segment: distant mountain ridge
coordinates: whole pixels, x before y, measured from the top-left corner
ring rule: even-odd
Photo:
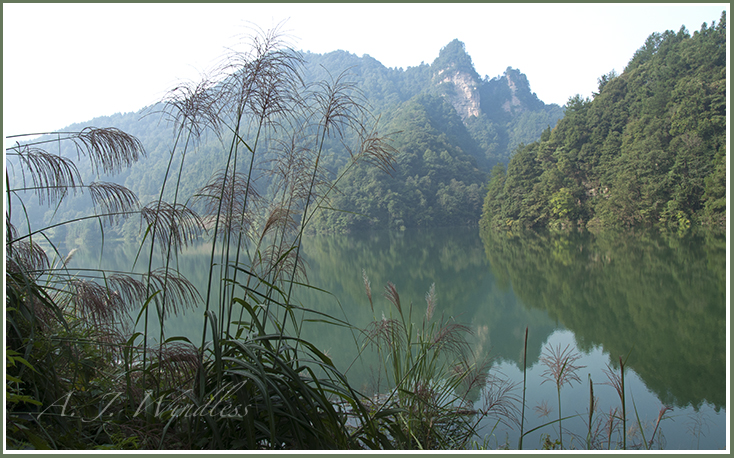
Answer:
[[[368,55],[360,57],[345,51],[336,51],[324,54],[302,53],[304,64],[301,72],[305,84],[332,79],[342,74],[360,91],[373,114],[379,116],[384,131],[399,132],[393,137],[402,155],[415,156],[410,160],[397,157],[398,166],[393,177],[383,174],[374,176],[375,181],[394,190],[422,180],[425,205],[412,206],[411,202],[399,202],[394,192],[381,204],[383,217],[372,215],[354,220],[349,224],[336,224],[326,217],[320,227],[342,230],[365,226],[365,221],[372,221],[368,226],[440,225],[475,223],[480,217],[482,191],[489,171],[495,164],[508,162],[517,145],[537,140],[543,130],[554,126],[563,115],[563,109],[556,104],[546,105],[531,92],[528,80],[520,71],[509,67],[503,75],[492,79],[479,77],[461,41],[454,40],[441,49],[434,62],[404,69],[388,68]],[[88,126],[119,128],[139,138],[149,155],[120,175],[104,179],[128,186],[145,203],[157,198],[173,140],[171,127],[162,116],[162,103],[131,113],[115,114],[72,125],[62,130],[73,131]],[[222,147],[211,134],[203,138],[194,154],[187,157],[187,169],[181,182],[184,195],[194,195],[224,163]],[[89,203],[84,196],[69,196],[58,210],[39,208],[29,209],[34,217],[43,221],[75,218],[85,213]],[[348,153],[336,140],[327,144],[328,155],[324,159],[324,163],[334,175],[349,159]],[[342,210],[355,211],[354,196],[341,192]],[[92,181],[91,170],[83,164],[78,165],[85,181]],[[387,207],[396,208],[402,205],[414,208],[388,216]],[[411,113],[432,121],[422,125],[417,125]],[[258,190],[267,195],[269,182],[264,177]],[[355,189],[348,176],[339,187]],[[472,198],[457,196],[471,187]],[[428,212],[422,217],[413,214],[419,207]],[[71,147],[61,153],[76,158]],[[451,200],[446,193],[450,188],[455,194]],[[410,141],[417,134],[423,143]],[[441,159],[427,165],[426,158]],[[417,144],[422,144],[425,149],[416,153]],[[134,229],[111,229],[122,233]],[[397,180],[401,186],[385,184]],[[436,193],[443,189],[443,198]]]
[[[430,64],[422,64],[405,70],[385,67],[373,58],[367,55],[360,57],[345,51],[336,51],[322,55],[305,53],[307,63],[305,74],[307,79],[324,78],[336,71],[348,69],[376,111],[388,120],[392,118],[397,107],[419,93],[443,96],[452,105],[482,150],[476,158],[481,169],[488,172],[494,164],[507,162],[518,144],[536,141],[544,129],[554,126],[563,116],[563,108],[555,104],[545,104],[531,90],[527,77],[518,70],[508,66],[504,74],[491,79],[487,77],[481,78],[476,71],[463,43],[456,38],[441,49],[437,58]]]
[[[495,165],[509,160],[513,149],[519,144],[535,141],[543,130],[554,126],[564,113],[558,105],[546,105],[531,91],[527,77],[509,66],[504,75],[492,79],[479,77],[462,42],[454,40],[441,50],[434,62],[402,70],[386,68],[367,55],[361,58],[342,51],[319,55],[306,55],[311,67],[326,69],[340,66],[350,68],[370,102],[387,123],[386,131],[395,132],[394,145],[400,153],[395,170],[391,175],[374,173],[361,165],[344,177],[337,196],[332,199],[331,206],[344,212],[324,213],[315,225],[320,229],[341,231],[371,227],[419,227],[476,224],[481,213],[481,202],[488,171]]]

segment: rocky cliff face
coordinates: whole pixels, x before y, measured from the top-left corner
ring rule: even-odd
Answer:
[[[502,107],[505,112],[519,112],[523,111],[522,103],[517,96],[518,87],[512,76],[512,72],[506,71],[504,78],[506,79],[507,85],[510,91],[510,98],[503,103]]]
[[[464,44],[458,40],[454,40],[441,50],[437,59],[432,63],[433,81],[434,86],[442,96],[446,97],[453,106],[464,123],[471,117],[477,117],[481,114],[480,99],[480,93],[481,79],[474,68],[471,58],[466,52]]]
[[[479,116],[480,112],[480,104],[479,81],[467,72],[459,70],[441,70],[438,75],[440,83],[447,86],[444,94],[453,106],[463,121],[473,116]]]
[[[471,117],[478,117],[483,113],[504,116],[508,115],[513,116],[529,111],[542,110],[544,105],[530,89],[527,77],[518,70],[508,66],[504,74],[490,80],[481,78],[474,68],[470,57],[467,53],[462,42],[455,40],[440,50],[439,56],[431,65],[433,85],[436,91],[448,100],[465,124]]]

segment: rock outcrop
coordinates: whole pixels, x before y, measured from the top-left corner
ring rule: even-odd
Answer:
[[[444,94],[450,102],[463,121],[473,116],[479,116],[480,112],[480,106],[479,83],[474,77],[467,72],[458,70],[450,71],[443,70],[439,71],[440,83],[445,86]]]

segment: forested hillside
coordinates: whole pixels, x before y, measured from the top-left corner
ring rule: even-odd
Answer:
[[[726,18],[724,11],[719,22],[691,34],[683,27],[677,32],[653,33],[631,59],[621,75],[611,73],[599,79],[599,91],[592,100],[576,97],[567,103],[565,116],[554,129],[547,129],[537,141],[520,148],[506,167],[496,166],[493,170],[483,208],[482,226],[496,228],[535,227],[550,226],[625,227],[661,224],[684,229],[695,223],[723,226],[725,221],[726,188]]]
[[[397,153],[394,171],[391,176],[364,163],[339,182],[339,192],[331,207],[346,212],[323,216],[318,227],[326,230],[376,226],[400,227],[476,223],[479,218],[487,173],[495,164],[508,161],[515,145],[536,140],[544,128],[553,127],[564,111],[558,105],[546,105],[531,91],[526,76],[511,67],[502,76],[480,78],[461,42],[455,39],[442,49],[434,62],[404,69],[388,68],[368,55],[360,57],[343,50],[325,54],[303,53],[299,69],[304,84],[339,81],[378,121],[380,134],[391,133]],[[79,131],[88,126],[118,128],[139,138],[148,156],[113,178],[98,174],[83,160],[78,161],[79,172],[86,183],[99,179],[124,185],[136,193],[143,205],[159,198],[160,186],[169,167],[168,160],[175,144],[174,129],[165,113],[166,103],[159,103],[136,112],[102,117],[67,127],[64,131]],[[206,129],[188,152],[179,188],[179,198],[191,199],[225,163],[229,144]],[[288,140],[283,129],[274,128],[263,135],[253,169],[257,192],[266,197],[275,191],[271,186],[272,166]],[[30,207],[26,209],[31,221],[43,221],[43,226],[87,215],[92,204],[87,195],[67,195],[58,208]],[[326,139],[321,162],[329,172],[322,180],[333,180],[349,161],[349,146],[355,138],[338,139]],[[70,240],[88,239],[98,232],[96,224],[90,221],[83,221],[59,227],[56,236]],[[140,221],[127,220],[125,226],[107,228],[108,235],[129,235],[140,231]],[[80,160],[72,144],[60,154]],[[238,170],[248,174],[247,164],[238,164]],[[162,198],[172,199],[166,189]],[[194,199],[190,203],[198,211]]]
[[[479,148],[469,134],[451,105],[439,96],[418,95],[401,106],[390,126],[391,130],[399,131],[392,144],[399,152],[392,172],[388,174],[367,164],[361,164],[349,171],[340,184],[338,193],[331,199],[330,206],[340,211],[321,212],[318,229],[339,231],[367,227],[402,227],[462,224],[476,224],[484,192],[485,173],[478,169],[473,155]]]
[[[362,164],[349,171],[339,184],[339,192],[331,199],[330,207],[339,211],[322,213],[315,225],[318,229],[339,231],[373,227],[400,228],[476,224],[480,216],[487,173],[493,165],[507,161],[518,144],[536,139],[544,129],[554,126],[564,111],[556,105],[546,105],[531,91],[526,76],[509,67],[503,76],[491,79],[479,77],[462,42],[455,40],[443,48],[434,63],[402,71],[375,66],[375,61],[365,57],[367,65],[357,67],[371,96],[368,100],[377,105],[387,124],[385,132],[393,133],[393,145],[398,152],[394,169],[389,175]],[[350,62],[347,55],[333,53],[322,58],[342,58],[345,64]]]

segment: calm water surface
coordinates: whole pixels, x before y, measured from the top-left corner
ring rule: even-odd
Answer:
[[[580,354],[579,382],[561,388],[562,415],[581,415],[563,422],[565,447],[585,448],[589,401],[589,378],[593,381],[599,408],[597,419],[622,405],[605,372],[618,369],[619,357],[627,358],[628,443],[640,443],[643,437],[637,429],[636,409],[648,440],[662,406],[673,407],[661,421],[657,435],[665,449],[722,449],[726,447],[727,351],[725,236],[664,236],[650,232],[600,235],[531,233],[480,235],[476,228],[393,231],[308,237],[303,247],[309,283],[332,294],[304,288],[296,292],[296,299],[304,305],[344,320],[363,330],[372,321],[395,312],[381,293],[388,281],[396,285],[403,304],[412,303],[417,318],[425,312],[425,294],[434,282],[438,304],[434,316],[452,317],[472,330],[470,341],[474,354],[492,360],[491,373],[521,384],[524,329],[529,328],[526,419],[525,431],[558,417],[556,384],[544,381],[541,355],[549,346],[573,349]],[[367,352],[358,357],[362,336],[354,330],[310,322],[304,328],[304,336],[329,354],[355,387],[369,393],[381,389],[376,355]],[[205,292],[209,245],[189,248],[179,259],[180,271]],[[196,343],[201,337],[201,310],[193,310],[167,322],[167,336],[186,335]],[[482,425],[489,446],[517,448],[518,430],[490,418]],[[102,262],[104,268],[128,270],[137,246],[122,243],[106,245]],[[524,439],[524,448],[540,448],[543,434],[558,439],[558,424],[542,428]],[[93,258],[99,264],[99,253],[81,249],[74,260],[81,265]],[[375,309],[371,311],[361,275],[364,270],[371,282]],[[479,395],[475,405],[481,406],[485,400]]]

